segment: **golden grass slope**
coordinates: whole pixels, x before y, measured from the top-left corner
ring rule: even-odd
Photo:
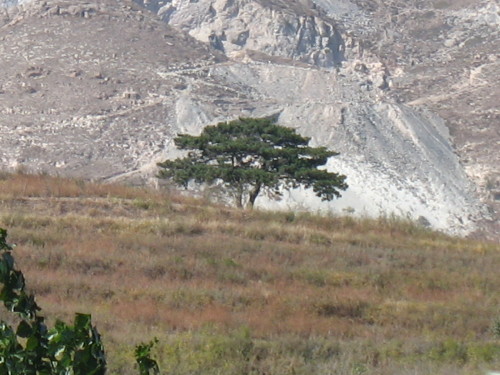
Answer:
[[[164,373],[187,374],[479,374],[500,368],[500,245],[450,237],[395,219],[372,220],[302,214],[235,210],[175,195],[115,185],[103,185],[46,176],[2,174],[0,178],[0,226],[9,230],[9,241],[16,244],[15,257],[47,318],[70,320],[75,311],[91,313],[107,345],[111,374],[133,374],[133,345],[156,336],[161,340],[156,352]]]

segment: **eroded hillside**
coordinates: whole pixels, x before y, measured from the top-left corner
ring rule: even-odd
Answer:
[[[295,192],[278,205],[288,207],[330,210],[365,215],[401,215],[449,232],[467,234],[479,229],[490,215],[480,201],[475,186],[455,153],[456,134],[448,135],[448,122],[416,103],[417,98],[403,98],[405,79],[374,47],[366,46],[366,40],[376,35],[377,25],[356,28],[360,35],[348,31],[350,17],[336,17],[326,3],[296,2],[200,2],[175,1],[161,4],[150,1],[149,6],[160,14],[160,18],[130,1],[107,0],[94,4],[77,1],[52,0],[5,8],[0,32],[2,60],[0,101],[2,114],[1,162],[5,169],[23,166],[28,169],[103,179],[147,179],[155,174],[155,162],[176,155],[171,138],[179,132],[198,133],[203,126],[238,116],[275,116],[280,123],[298,128],[300,133],[312,137],[314,143],[328,146],[342,153],[329,166],[349,176],[350,189],[342,199],[324,206],[305,193]],[[345,3],[343,8],[360,13],[359,23],[376,11]],[[271,202],[260,201],[261,206],[269,206]]]
[[[500,194],[500,114],[499,106],[500,98],[500,63],[498,51],[500,51],[500,7],[498,2],[489,0],[435,1],[355,1],[339,2],[335,0],[318,0],[314,1],[328,11],[330,16],[343,23],[348,31],[363,41],[363,47],[377,55],[384,64],[390,76],[391,89],[390,96],[413,107],[425,107],[442,117],[450,131],[455,149],[468,175],[479,186],[483,200],[487,201],[498,210]]]

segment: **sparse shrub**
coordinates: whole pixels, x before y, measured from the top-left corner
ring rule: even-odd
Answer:
[[[300,280],[304,280],[309,284],[319,287],[323,287],[328,285],[329,277],[328,272],[323,270],[318,270],[304,269],[300,270],[294,274],[294,277]]]
[[[286,223],[292,223],[296,220],[296,216],[295,212],[291,211],[284,214],[284,219]]]
[[[355,363],[352,370],[352,374],[355,375],[360,375],[364,374],[368,372],[368,369],[366,365],[362,363]]]
[[[468,357],[468,352],[467,347],[464,343],[458,342],[452,339],[450,339],[443,342],[439,343],[433,348],[429,351],[429,358],[436,361],[449,362],[453,362],[463,364],[467,363]]]
[[[369,305],[365,302],[357,300],[348,300],[346,301],[336,301],[320,303],[315,305],[315,310],[318,315],[327,317],[331,317],[350,318],[350,319],[357,318],[362,318]]]
[[[192,332],[186,332],[178,335],[170,341],[166,347],[162,348],[160,354],[163,358],[165,373],[172,374],[189,374],[210,375],[223,374],[232,375],[249,374],[252,363],[252,356],[254,348],[254,343],[247,328],[242,328],[229,334],[224,334],[218,333],[214,327],[208,326],[196,334]]]
[[[312,233],[309,239],[311,243],[318,245],[324,245],[326,246],[331,245],[331,239],[324,235],[319,233]]]
[[[144,274],[149,278],[153,280],[158,279],[159,279],[165,276],[168,272],[167,268],[163,265],[159,264],[160,265],[153,265],[144,269]]]
[[[494,335],[499,339],[500,339],[500,317],[494,321],[492,329]]]
[[[346,286],[357,283],[356,276],[353,274],[342,272],[334,272],[329,270],[313,269],[300,269],[292,273],[292,277],[297,280],[305,281],[307,283],[313,286],[320,287],[330,286],[337,287]]]
[[[158,374],[160,373],[158,365],[156,361],[151,359],[151,351],[153,347],[158,341],[156,338],[148,343],[142,344],[137,345],[135,349],[135,356],[139,369],[140,375],[149,375],[151,371],[154,374]]]
[[[144,210],[148,210],[152,208],[154,204],[151,200],[146,200],[138,198],[133,200],[133,205],[136,207]]]
[[[481,343],[479,344],[473,344],[469,345],[468,350],[468,354],[469,360],[475,363],[490,363],[500,356],[500,345],[493,343]]]
[[[194,311],[207,306],[214,302],[214,297],[209,291],[203,290],[191,290],[186,288],[182,288],[177,290],[173,291],[170,297],[169,305],[174,308],[181,309],[186,309]]]

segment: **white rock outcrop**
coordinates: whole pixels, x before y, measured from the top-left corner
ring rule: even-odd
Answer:
[[[149,8],[156,10],[161,18],[170,25],[180,28],[199,40],[210,43],[213,48],[220,50],[229,55],[242,50],[255,50],[274,56],[282,56],[324,67],[337,66],[343,59],[343,41],[332,20],[314,8],[311,1],[302,2],[294,0],[283,2],[239,0],[201,0],[194,2],[190,0],[178,0],[164,1],[152,0],[145,3]]]
[[[485,214],[484,208],[478,199],[473,185],[469,180],[454,151],[448,131],[442,119],[427,111],[381,100],[377,89],[361,84],[357,76],[341,76],[329,70],[316,70],[247,60],[244,64],[227,64],[210,68],[210,76],[217,80],[225,79],[228,84],[251,87],[262,96],[262,102],[275,103],[266,109],[268,115],[275,114],[281,124],[297,128],[299,133],[311,137],[313,144],[326,146],[340,152],[340,156],[331,159],[328,168],[345,174],[350,187],[340,200],[329,202],[322,202],[309,192],[297,191],[285,195],[286,199],[280,202],[261,199],[257,201],[259,207],[278,207],[290,209],[305,209],[336,213],[347,213],[364,216],[393,215],[412,219],[450,233],[465,234],[470,232]],[[266,115],[259,107],[245,115]]]

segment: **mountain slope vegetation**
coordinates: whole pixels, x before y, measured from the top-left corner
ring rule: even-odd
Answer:
[[[2,174],[0,180],[0,226],[9,229],[9,242],[16,244],[15,256],[28,281],[28,288],[35,294],[49,321],[70,319],[75,311],[91,314],[105,341],[111,374],[132,374],[133,346],[158,336],[157,356],[164,373],[187,374],[426,374],[432,373],[481,374],[487,369],[500,369],[500,307],[498,268],[500,264],[500,248],[497,244],[450,237],[397,219],[383,218],[378,220],[347,217],[323,217],[307,213],[235,210],[171,193],[51,177],[20,174]]]

